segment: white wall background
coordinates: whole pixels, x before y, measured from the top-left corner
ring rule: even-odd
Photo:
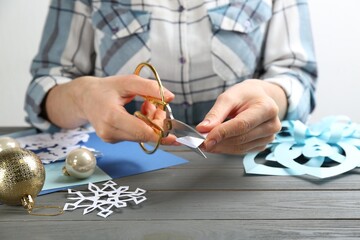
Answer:
[[[0,126],[27,126],[27,123],[24,121],[25,115],[23,108],[26,88],[31,78],[29,70],[31,62],[37,51],[49,4],[49,0],[0,0]]]
[[[319,75],[317,93],[317,107],[312,115],[311,122],[317,121],[325,116],[332,115],[339,115],[341,114],[349,116],[355,122],[360,123],[360,63],[359,59],[360,53],[360,28],[358,25],[360,21],[359,8],[360,10],[360,1],[356,0],[344,0],[340,1],[332,0],[309,0],[311,14],[313,26],[313,32],[315,40],[315,45],[319,67]]]
[[[358,25],[360,21],[360,15],[358,11],[360,4],[360,0],[309,0],[313,26],[313,32],[315,39],[315,45],[319,66],[319,78],[317,96],[318,102],[317,107],[311,118],[311,122],[317,121],[325,116],[342,114],[348,116],[354,121],[360,123],[360,71],[360,62],[358,57],[360,53],[360,29]],[[0,0],[0,126],[27,126],[24,120],[25,114],[23,108],[24,99],[26,87],[31,78],[29,71],[29,67],[32,59],[36,53],[48,8],[49,0],[13,0],[9,1]]]

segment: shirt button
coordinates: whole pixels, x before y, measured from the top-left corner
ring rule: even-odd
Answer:
[[[248,20],[244,22],[244,24],[245,30],[251,27],[251,22]]]
[[[180,56],[179,61],[181,64],[185,64],[186,62],[186,58],[185,57],[181,57]]]
[[[190,103],[186,101],[182,103],[182,105],[184,108],[188,108],[190,105]]]
[[[179,13],[180,12],[184,11],[185,8],[181,5],[180,5],[178,9]]]
[[[115,27],[111,29],[112,33],[114,34],[118,32],[119,31],[119,27]]]

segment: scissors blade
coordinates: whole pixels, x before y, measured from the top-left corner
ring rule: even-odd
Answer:
[[[205,139],[206,138],[192,127],[178,120],[174,119],[164,119],[166,128],[165,131],[169,132],[173,134],[177,137],[177,142],[181,143],[189,148],[193,151],[205,158],[207,158],[205,154],[203,152],[199,147],[204,141]]]
[[[207,158],[207,157],[200,148],[196,147],[198,148],[194,148],[188,147],[189,148],[193,151],[200,155],[201,156],[205,158]]]
[[[165,124],[165,132],[169,132],[173,134],[177,137],[186,137],[188,136],[197,138],[205,140],[205,137],[200,133],[192,127],[187,124],[180,121],[176,119],[166,119],[164,120]]]
[[[176,139],[176,141],[184,145],[193,151],[205,158],[207,158],[203,151],[198,147],[203,143],[204,139],[200,139],[195,137],[191,137],[187,136],[188,137],[181,137]]]

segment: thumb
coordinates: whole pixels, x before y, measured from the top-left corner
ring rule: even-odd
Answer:
[[[161,97],[161,87],[160,87],[158,82],[155,80],[144,79],[140,77],[134,89],[133,88],[134,92],[138,91],[137,93],[138,95],[154,97],[160,99]],[[169,102],[173,100],[175,96],[174,94],[164,87],[162,87],[165,102]]]
[[[202,122],[197,125],[196,128],[199,132],[208,132],[212,130],[215,127],[221,124],[229,115],[233,108],[232,107],[228,100],[226,100],[221,97],[219,97],[216,101],[214,105],[207,114]]]
[[[132,75],[124,76],[113,76],[111,79],[115,80],[115,87],[121,95],[130,96],[140,95],[141,96],[148,96],[156,98],[161,98],[161,94],[160,87],[157,81],[143,78],[137,75]],[[164,87],[163,86],[164,97],[166,102],[169,102],[173,100],[175,96],[174,94]]]

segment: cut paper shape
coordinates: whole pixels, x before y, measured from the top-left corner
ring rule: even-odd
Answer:
[[[244,160],[244,165],[246,173],[258,174],[265,175],[276,175],[280,176],[291,175],[301,175],[306,174],[300,169],[288,168],[284,166],[282,167],[274,167],[256,163],[255,158],[261,152],[254,152],[245,155]],[[295,159],[301,155],[301,147],[293,146],[293,151],[289,152],[289,155],[283,157],[289,159]],[[312,158],[303,165],[309,166],[320,167],[323,163],[325,158],[319,159]],[[276,157],[272,151],[264,159],[268,161],[276,162]]]
[[[331,116],[324,119],[318,123],[308,126],[299,121],[282,121],[282,129],[276,136],[275,140],[268,146],[266,151],[271,151],[265,158],[265,161],[277,162],[280,167],[274,167],[258,163],[254,160],[261,152],[248,153],[244,157],[244,166],[246,173],[268,175],[301,175],[305,174],[320,178],[326,178],[335,176],[352,170],[360,165],[360,125],[353,123],[347,116]]]
[[[300,164],[287,156],[287,152],[291,151],[292,143],[284,143],[279,145],[275,150],[275,155],[279,163],[291,169],[295,169],[306,174],[314,176],[320,178],[326,178],[335,176],[346,172],[351,170],[355,168],[359,165],[360,161],[360,152],[355,146],[345,143],[338,143],[344,150],[346,155],[341,163],[335,166],[327,167],[313,166],[309,166]],[[320,151],[320,155],[312,157],[313,160],[318,160],[319,162],[323,162],[324,157],[332,157],[331,151],[327,152],[324,151]],[[330,156],[326,156],[328,152]],[[324,154],[325,156],[320,156]]]
[[[91,192],[84,192],[68,189],[68,194],[76,196],[74,197],[68,197],[69,200],[78,200],[73,203],[66,203],[63,209],[66,211],[71,211],[80,208],[84,208],[83,215],[87,214],[97,209],[99,211],[96,215],[106,218],[113,213],[112,208],[122,208],[127,206],[129,202],[133,202],[137,205],[146,200],[146,196],[142,196],[147,192],[139,187],[134,191],[129,191],[129,186],[119,186],[118,188],[116,183],[112,181],[108,181],[103,184],[104,188],[100,188],[92,183],[88,183],[88,188]]]
[[[89,138],[89,133],[94,131],[91,129],[87,129],[79,128],[74,130],[63,130],[59,132],[53,134],[47,133],[36,134],[22,137],[18,137],[17,140],[21,145],[21,147],[34,152],[37,154],[44,164],[46,164],[57,161],[65,160],[66,156],[73,150],[81,147],[86,148],[94,153],[95,157],[101,156],[101,153],[92,148],[88,148],[82,144],[87,142]]]
[[[243,160],[244,168],[246,173],[256,174],[265,175],[280,175],[278,176],[287,175],[300,175],[304,173],[298,171],[286,168],[282,168],[269,166],[262,164],[257,163],[255,160],[258,154],[262,153],[260,152],[252,152],[245,155]],[[273,159],[269,160],[273,162]]]

